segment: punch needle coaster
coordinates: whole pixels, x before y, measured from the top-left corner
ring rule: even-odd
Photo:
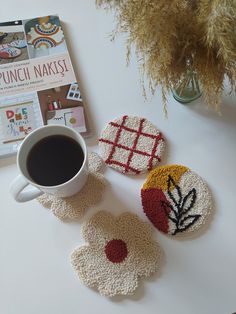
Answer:
[[[99,141],[99,147],[101,155],[107,165],[125,174],[138,175],[154,168],[160,163],[164,148],[164,140],[162,135],[156,127],[150,122],[147,119],[134,116],[128,116],[126,115],[109,123],[102,132]]]
[[[31,28],[27,35],[28,39],[28,44],[32,44],[33,45],[35,49],[46,49],[55,47],[63,42],[64,38],[64,35],[61,26],[55,25],[57,24],[47,23],[41,23],[43,24],[38,24]]]
[[[160,269],[162,251],[159,245],[152,238],[152,231],[151,226],[138,218],[138,216],[127,212],[122,214],[118,218],[105,211],[101,211],[96,214],[84,225],[82,230],[83,236],[87,244],[74,250],[71,255],[71,263],[73,268],[80,279],[84,284],[91,288],[97,287],[101,295],[111,297],[117,295],[126,295],[133,294],[139,283],[138,277],[146,277]]]
[[[199,229],[206,221],[212,209],[212,198],[209,189],[204,181],[194,172],[185,166],[177,165],[166,165],[153,170],[149,175],[141,190],[141,195],[143,208],[146,215],[156,228],[164,233],[174,236],[179,235],[187,235]]]
[[[37,199],[44,207],[49,208],[56,217],[63,220],[69,219],[72,220],[81,218],[83,216],[86,209],[94,206],[101,201],[107,182],[102,174],[98,173],[100,172],[103,165],[103,162],[99,156],[95,153],[89,153],[89,173],[87,181],[81,191],[74,195],[70,197],[64,198],[59,198],[48,194],[44,194]]]

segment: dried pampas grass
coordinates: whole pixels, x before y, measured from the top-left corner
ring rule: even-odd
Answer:
[[[228,77],[232,90],[236,90],[236,0],[144,0],[96,0],[97,4],[102,7],[115,10],[115,15],[117,19],[117,27],[116,32],[124,32],[128,34],[127,44],[128,48],[128,58],[130,51],[131,45],[134,44],[143,72],[149,78],[151,90],[154,91],[158,85],[161,85],[165,104],[166,95],[177,83],[188,70],[187,60],[191,60],[192,66],[197,72],[199,81],[207,104],[212,106],[219,110],[222,92],[224,88],[224,77]]]

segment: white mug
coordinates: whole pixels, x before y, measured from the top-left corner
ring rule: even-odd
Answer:
[[[18,202],[25,202],[33,199],[39,196],[44,193],[50,194],[59,197],[68,197],[75,194],[81,190],[85,183],[87,179],[88,173],[88,159],[87,148],[84,140],[82,136],[71,128],[65,126],[53,125],[47,125],[49,126],[44,126],[33,131],[24,139],[19,149],[17,156],[17,165],[20,173],[11,184],[10,191],[14,198]],[[46,137],[53,135],[62,135],[67,136],[73,138],[77,142],[78,142],[82,149],[84,154],[84,160],[82,165],[80,169],[76,175],[68,181],[59,185],[51,186],[46,186],[40,185],[34,182],[31,178],[27,170],[27,158],[29,153],[31,149],[37,142]],[[29,185],[32,187],[25,189]]]

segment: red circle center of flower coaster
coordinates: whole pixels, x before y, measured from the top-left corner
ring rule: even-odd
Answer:
[[[119,263],[123,262],[126,257],[127,257],[128,253],[127,247],[126,243],[122,240],[118,239],[113,239],[106,244],[105,249],[105,253],[109,261],[110,261],[113,263]]]

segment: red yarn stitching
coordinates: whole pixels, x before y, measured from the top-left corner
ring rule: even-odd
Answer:
[[[124,167],[127,165],[125,164],[124,164],[118,161],[114,160],[110,160],[110,161],[106,163],[111,164],[113,164],[118,165],[122,167]],[[140,171],[130,166],[129,165],[129,170],[137,174],[141,173],[140,172]]]
[[[109,261],[110,261],[113,263],[120,263],[124,261],[128,254],[127,246],[125,242],[123,240],[119,239],[113,239],[107,243],[104,250],[107,257]]]
[[[153,188],[149,188],[151,189],[142,189],[141,192],[142,205],[145,213],[149,219],[157,229],[165,233],[168,233],[169,227],[169,220],[163,207],[162,208],[162,203],[163,201],[167,203],[169,203],[165,195],[161,189]],[[170,210],[169,208],[166,208],[167,214],[169,214]]]
[[[145,122],[145,119],[141,119],[140,122],[139,128],[137,134],[136,132],[136,137],[134,141],[133,146],[130,150],[130,154],[129,154],[127,163],[125,167],[125,171],[126,173],[129,169],[129,166],[134,153],[134,151],[136,148],[138,141],[139,138],[142,131],[144,120]]]
[[[161,161],[160,157],[155,155],[153,156],[149,154],[146,152],[141,151],[136,149],[134,149],[133,152],[135,153],[149,157],[153,157],[154,160],[154,158],[157,159],[159,161]],[[125,150],[130,151],[130,148],[121,144],[118,144],[117,142],[116,147],[121,148]],[[98,140],[101,142],[102,142],[113,145],[115,143],[109,140],[105,139],[103,139],[102,138]]]
[[[158,160],[160,163],[161,159],[160,157],[155,155],[158,144],[160,140],[164,140],[161,133],[157,135],[147,134],[149,133],[142,132],[143,124],[145,120],[144,118],[140,120],[140,124],[138,130],[132,129],[124,125],[126,120],[129,117],[126,115],[124,116],[123,116],[121,124],[120,124],[113,122],[108,123],[113,126],[118,128],[114,142],[110,141],[106,139],[100,138],[99,141],[102,142],[113,145],[112,146],[112,147],[109,155],[105,162],[110,165],[114,164],[124,168],[125,173],[129,171],[136,173],[134,174],[139,174],[141,171],[129,166],[132,160],[133,154],[135,153],[146,156],[150,158],[148,162],[148,170],[152,170],[152,163],[154,158]],[[143,152],[139,150],[135,150],[140,136],[141,135],[155,139],[155,141],[151,154],[146,153],[148,152]],[[137,135],[134,141],[132,149],[123,145],[118,143],[119,141],[122,129],[123,129],[130,132],[136,133]],[[130,151],[130,153],[128,157],[127,163],[123,163],[112,159],[116,148],[121,148],[125,150]]]
[[[113,122],[110,122],[109,124],[115,127],[117,127],[123,129],[127,131],[129,131],[133,133],[137,133],[138,131],[134,129],[132,129],[124,125],[122,125],[122,126],[117,123]],[[141,132],[140,135],[141,135],[152,138],[153,139],[154,139],[162,133],[157,134],[159,135],[148,134],[150,133]]]
[[[110,160],[111,161],[112,158],[115,151],[116,145],[118,143],[122,129],[122,127],[124,124],[127,118],[127,115],[126,115],[124,116],[123,116],[121,125],[120,126],[120,127],[117,132],[116,135],[113,146],[109,155],[106,161],[108,164]]]
[[[151,170],[152,168],[153,155],[154,157],[155,155],[155,154],[158,144],[159,140],[163,139],[162,138],[161,134],[160,134],[156,137],[154,145],[152,150],[151,157],[149,160],[148,166],[148,170]]]

